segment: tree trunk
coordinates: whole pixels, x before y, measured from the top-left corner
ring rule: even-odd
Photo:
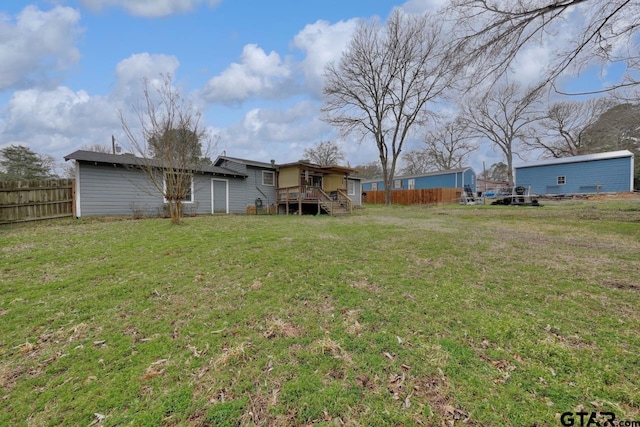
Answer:
[[[170,215],[172,223],[177,225],[181,223],[181,206],[182,202],[179,200],[175,200],[177,201],[169,201],[169,205]]]

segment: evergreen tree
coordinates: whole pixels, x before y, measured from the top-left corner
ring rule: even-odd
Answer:
[[[45,164],[45,158],[32,151],[28,147],[17,145],[11,145],[0,150],[0,180],[30,180],[47,178],[51,176],[50,167]]]

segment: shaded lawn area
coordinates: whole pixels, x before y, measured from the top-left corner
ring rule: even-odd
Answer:
[[[180,227],[160,219],[65,220],[0,228],[0,425],[301,425],[319,423],[342,425],[560,425],[561,412],[610,411],[619,419],[640,420],[640,200],[552,203],[542,208],[484,206],[398,207],[369,206],[347,217],[225,216],[189,218]]]

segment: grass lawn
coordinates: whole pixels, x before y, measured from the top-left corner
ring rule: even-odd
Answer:
[[[556,202],[539,208],[485,206],[391,207],[368,206],[348,217],[224,216],[188,218],[178,227],[163,219],[66,220],[0,227],[0,425],[189,425],[413,425],[560,426],[562,412],[613,412],[618,420],[640,420],[640,199]]]

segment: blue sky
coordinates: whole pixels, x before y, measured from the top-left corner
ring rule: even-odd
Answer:
[[[129,121],[136,121],[130,108],[142,95],[142,77],[157,78],[161,72],[175,75],[175,85],[199,107],[211,132],[219,136],[218,153],[264,161],[272,159],[284,163],[301,159],[304,150],[323,140],[332,139],[341,145],[351,166],[378,159],[375,145],[339,139],[333,129],[319,119],[323,70],[328,61],[337,60],[360,20],[378,17],[383,21],[397,6],[409,13],[421,13],[438,9],[446,0],[325,0],[321,1],[191,0],[48,0],[44,1],[5,1],[0,7],[0,147],[20,143],[41,154],[49,154],[60,160],[83,145],[100,144],[110,146],[111,135],[127,146],[117,112],[122,110]],[[502,158],[485,144],[470,159],[470,165],[480,172],[483,160],[488,167]],[[545,52],[538,51],[534,60],[538,64],[521,67],[522,79],[535,74],[544,63]],[[406,149],[416,148],[420,141],[411,141]]]

